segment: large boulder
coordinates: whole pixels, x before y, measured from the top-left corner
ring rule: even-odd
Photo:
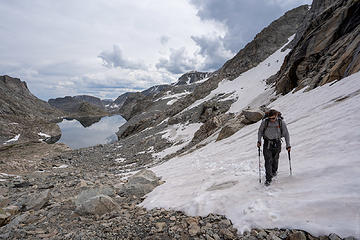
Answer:
[[[220,141],[221,140],[229,137],[236,133],[238,131],[246,125],[242,122],[246,119],[245,118],[244,116],[239,116],[229,120],[221,130],[216,141]]]
[[[107,213],[118,210],[119,208],[118,204],[110,197],[115,196],[115,191],[110,187],[102,186],[100,187],[92,188],[83,190],[76,198],[75,201],[76,210],[75,211],[81,215],[91,214],[100,216]]]
[[[10,214],[8,213],[2,212],[0,208],[0,227],[5,225],[9,222],[10,218]]]
[[[110,197],[109,196],[100,194],[89,198],[77,205],[76,212],[80,214],[80,215],[84,215],[89,214],[101,216],[107,213],[118,210],[120,209],[119,205]]]
[[[31,210],[31,209],[35,210],[39,210],[48,205],[49,201],[50,200],[52,196],[49,189],[39,193],[35,193],[29,196],[26,200],[25,204],[26,210]]]
[[[224,123],[228,121],[232,116],[232,114],[220,114],[222,115],[215,116],[210,119],[203,124],[199,129],[199,130],[195,132],[194,136],[191,142],[194,144],[198,143],[203,140],[215,133],[218,130],[224,125]]]
[[[143,169],[128,179],[128,182],[121,186],[118,193],[121,196],[131,196],[142,197],[146,194],[150,192],[156,187],[161,184],[160,182],[160,178],[155,175],[155,173],[150,170]]]
[[[252,110],[248,109],[250,110],[244,110],[242,111],[242,115],[244,115],[244,116],[250,123],[254,123],[259,121],[263,118],[264,114],[261,110]]]
[[[264,115],[264,112],[260,110],[248,109],[247,110],[243,110],[239,115],[228,120],[225,125],[221,130],[216,141],[219,141],[226,138],[230,137],[246,125],[252,124],[262,119]]]
[[[20,208],[17,206],[7,206],[9,207],[1,208],[0,209],[0,227],[7,224],[11,219],[14,216],[19,213]]]

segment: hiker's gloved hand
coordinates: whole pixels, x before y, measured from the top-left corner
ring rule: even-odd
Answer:
[[[259,148],[261,146],[261,142],[257,142],[257,147]]]
[[[291,150],[291,146],[290,146],[286,148],[289,153]]]

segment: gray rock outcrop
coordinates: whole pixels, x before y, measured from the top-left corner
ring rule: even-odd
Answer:
[[[315,0],[312,5],[312,10],[310,14],[307,18],[310,22],[306,24],[307,28],[298,32],[303,35],[297,42],[293,49],[286,58],[282,67],[276,76],[270,80],[275,81],[277,93],[286,94],[294,89],[298,90],[305,87],[309,90],[327,83],[344,78],[360,70],[360,5],[359,1],[348,1],[344,0],[330,1],[325,1]]]
[[[255,123],[259,121],[263,118],[264,114],[264,112],[260,110],[256,109],[246,109],[236,116],[231,117],[223,126],[220,132],[216,141],[219,141],[226,138],[230,137],[242,128],[247,125]]]
[[[26,210],[39,210],[41,209],[48,204],[48,203],[52,196],[50,192],[50,190],[46,190],[42,192],[41,192],[38,194],[33,194],[28,197],[23,205],[24,207],[25,205]]]
[[[91,96],[85,95],[80,95],[76,96],[72,96],[74,97],[69,96],[61,97],[63,98],[49,99],[48,101],[50,105],[66,112],[74,113],[78,111],[79,109],[79,105],[84,102],[94,105],[101,109],[105,109],[103,102],[99,98]]]
[[[119,210],[119,206],[114,201],[111,197],[104,195],[97,195],[92,197],[81,203],[75,211],[82,215],[91,214],[101,216],[107,213],[111,213],[113,211]]]
[[[75,211],[81,215],[85,215],[89,214],[101,216],[112,211],[116,211],[120,209],[119,205],[110,197],[115,195],[114,191],[109,187],[97,187],[99,188],[94,188],[83,190],[77,197],[75,201],[76,210]]]
[[[221,140],[229,137],[236,133],[238,131],[246,125],[242,121],[246,118],[242,116],[238,116],[236,117],[231,119],[224,125],[219,133],[218,137],[217,137],[216,141],[220,141]]]
[[[181,76],[178,80],[175,85],[182,85],[191,84],[202,80],[206,78],[211,76],[211,73],[207,72],[202,72],[192,71],[187,73],[186,73]]]
[[[260,110],[253,110],[247,109],[242,111],[242,115],[251,123],[255,123],[262,119],[264,116],[264,112],[263,112]]]
[[[129,178],[127,183],[122,186],[119,190],[119,194],[120,196],[124,196],[133,195],[137,197],[142,197],[146,194],[150,192],[157,186],[161,184],[160,180],[152,171],[144,169]]]
[[[196,144],[200,142],[210,136],[218,130],[231,118],[231,114],[223,114],[212,117],[208,120],[201,126],[199,130],[195,132],[194,136],[191,142],[192,145]]]

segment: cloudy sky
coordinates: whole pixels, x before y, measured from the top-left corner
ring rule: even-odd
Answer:
[[[86,94],[104,98],[115,98],[125,92],[142,90],[154,85],[175,82],[180,75],[190,70],[213,71],[221,67],[224,62],[233,56],[262,29],[287,11],[302,4],[311,4],[312,0],[134,0],[31,0],[0,0],[0,75],[9,75],[27,82],[29,89],[38,97],[45,100],[50,98]]]

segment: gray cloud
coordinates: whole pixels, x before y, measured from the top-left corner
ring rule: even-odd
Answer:
[[[218,45],[205,37],[191,37],[201,49],[200,54],[206,57],[207,61],[206,67],[220,67],[222,60],[224,64],[223,54],[219,54],[219,48],[223,47],[235,54],[254,38],[256,34],[273,21],[285,13],[286,11],[303,4],[310,4],[312,0],[234,0],[189,0],[198,10],[197,14],[203,21],[214,21],[219,22],[225,25],[227,29],[225,36],[217,39]]]
[[[205,59],[204,63],[202,65],[200,70],[207,71],[212,71],[217,69],[227,60],[231,57],[232,54],[224,48],[223,41],[224,40],[220,37],[212,38],[205,36],[197,37],[199,36],[193,36],[191,37],[200,48],[199,54]]]
[[[112,51],[102,51],[99,55],[98,57],[102,59],[105,66],[109,68],[114,68],[118,67],[126,69],[145,69],[146,67],[144,64],[135,62],[127,59],[125,59],[119,46],[115,45],[114,45]]]
[[[168,42],[170,38],[171,37],[165,36],[161,36],[160,41],[162,45],[166,45]]]
[[[186,55],[185,47],[178,49],[170,49],[170,55],[168,59],[162,57],[156,65],[157,69],[165,69],[171,73],[176,74],[181,74],[194,69],[196,65],[197,61],[193,58],[190,57]]]

